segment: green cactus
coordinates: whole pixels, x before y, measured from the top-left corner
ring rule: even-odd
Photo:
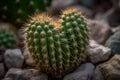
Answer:
[[[0,49],[5,49],[14,48],[15,47],[17,43],[16,39],[14,35],[11,31],[7,30],[1,30],[0,33]]]
[[[45,11],[48,6],[50,5],[51,1],[52,0],[0,0],[0,18],[3,20],[8,21],[15,24],[19,24],[24,23],[24,20],[25,22],[27,18],[35,12],[38,11]]]
[[[82,60],[83,61],[85,57],[86,56],[85,51],[88,45],[89,39],[89,34],[86,21],[82,15],[74,9],[68,9],[64,11],[60,21],[56,21],[48,17],[44,14],[39,14],[35,17],[33,17],[30,23],[28,23],[27,27],[25,30],[25,38],[26,48],[31,54],[34,60],[35,64],[42,72],[47,72],[45,73],[51,74],[55,77],[60,77],[64,75],[72,69],[73,69],[79,66]]]

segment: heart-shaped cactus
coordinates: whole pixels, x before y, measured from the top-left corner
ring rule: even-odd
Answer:
[[[32,56],[34,60],[35,64],[41,71],[51,74],[56,77],[60,77],[72,69],[73,69],[80,65],[81,61],[83,61],[85,57],[86,56],[85,51],[88,45],[89,41],[89,32],[87,26],[87,24],[84,18],[76,9],[70,8],[71,9],[66,9],[63,13],[60,20],[58,21],[56,21],[49,17],[44,14],[39,14],[32,18],[30,22],[31,23],[28,23],[26,28],[25,31],[25,40],[26,48]]]
[[[15,24],[19,24],[24,23],[24,20],[25,22],[27,18],[35,12],[41,11],[45,11],[48,6],[50,6],[51,2],[51,0],[0,0],[0,18],[3,20],[8,21]]]

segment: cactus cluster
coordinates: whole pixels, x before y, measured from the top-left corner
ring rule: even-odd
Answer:
[[[57,21],[56,21],[49,17],[45,14],[39,14],[32,18],[30,22],[31,23],[28,23],[26,28],[25,29],[25,38],[26,48],[31,54],[34,60],[35,64],[42,72],[47,72],[45,73],[51,74],[56,77],[60,77],[64,75],[67,72],[76,67],[80,65],[81,61],[85,61],[84,60],[86,56],[85,51],[87,47],[89,44],[89,32],[88,30],[86,21],[82,15],[76,9],[70,8],[71,9],[66,9],[61,16],[61,19]]]
[[[38,11],[45,11],[47,7],[51,4],[51,0],[0,0],[0,19],[11,22],[12,23],[17,24],[24,23],[22,22],[26,21],[27,18],[35,12]]]
[[[17,44],[16,39],[14,35],[11,31],[7,30],[1,30],[0,33],[0,49],[5,49],[14,48],[16,45]]]

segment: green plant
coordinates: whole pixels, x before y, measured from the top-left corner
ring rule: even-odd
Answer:
[[[35,12],[41,11],[45,11],[47,7],[51,4],[51,0],[0,0],[0,17],[2,20],[6,20],[10,22],[16,24],[20,24],[25,22],[23,21],[27,21],[25,20]]]
[[[1,30],[0,33],[0,49],[4,49],[13,48],[15,47],[17,43],[16,39],[14,35],[11,31],[7,30],[3,29],[5,30]]]
[[[32,18],[30,22],[25,29],[25,40],[26,48],[31,54],[34,60],[36,66],[42,71],[49,74],[49,73],[53,75],[55,77],[60,77],[67,73],[69,71],[80,65],[81,61],[85,61],[84,60],[86,56],[85,51],[89,43],[89,34],[87,26],[87,24],[84,18],[76,9],[71,8],[66,10],[65,10],[59,21],[56,21],[49,17],[44,14],[39,14]]]

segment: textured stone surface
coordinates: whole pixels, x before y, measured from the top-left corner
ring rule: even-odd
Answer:
[[[98,44],[98,43],[93,40],[90,40],[90,48],[88,50],[88,52],[87,52],[92,63],[96,63],[107,60],[108,58],[109,60],[109,57],[111,53],[110,54],[111,50],[108,48],[103,46]]]
[[[63,80],[90,80],[90,78],[91,78],[94,71],[95,67],[93,64],[89,63],[84,63],[86,64],[82,64],[77,70],[72,73],[65,76]]]
[[[113,59],[111,59],[107,62],[104,63],[97,66],[96,70],[98,70],[101,74],[101,75],[97,72],[95,71],[94,75],[93,80],[105,80],[103,79],[108,80],[120,80],[120,55],[116,55],[111,58]],[[100,76],[103,75],[104,77],[104,79]],[[100,79],[98,79],[99,77]],[[101,77],[102,78],[100,78],[100,77]]]
[[[23,64],[24,58],[23,54],[22,54],[20,49],[9,49],[8,51],[7,49],[4,55],[5,64],[7,67],[8,68],[21,68]]]
[[[120,30],[118,31],[109,38],[106,42],[105,46],[109,47],[110,49],[111,47],[111,53],[116,54],[120,54]]]
[[[38,80],[36,79],[41,80],[47,80],[47,76],[43,74],[39,74],[39,71],[35,69],[27,69],[23,70],[15,68],[11,68],[6,74],[4,80],[8,79],[13,80]]]
[[[104,77],[104,76],[98,67],[97,67],[94,72],[92,79],[93,80],[105,80]]]
[[[87,20],[89,25],[91,36],[91,38],[98,42],[98,43],[103,44],[104,44],[107,39],[111,34],[112,30],[111,32],[110,26],[104,21],[92,20]]]

